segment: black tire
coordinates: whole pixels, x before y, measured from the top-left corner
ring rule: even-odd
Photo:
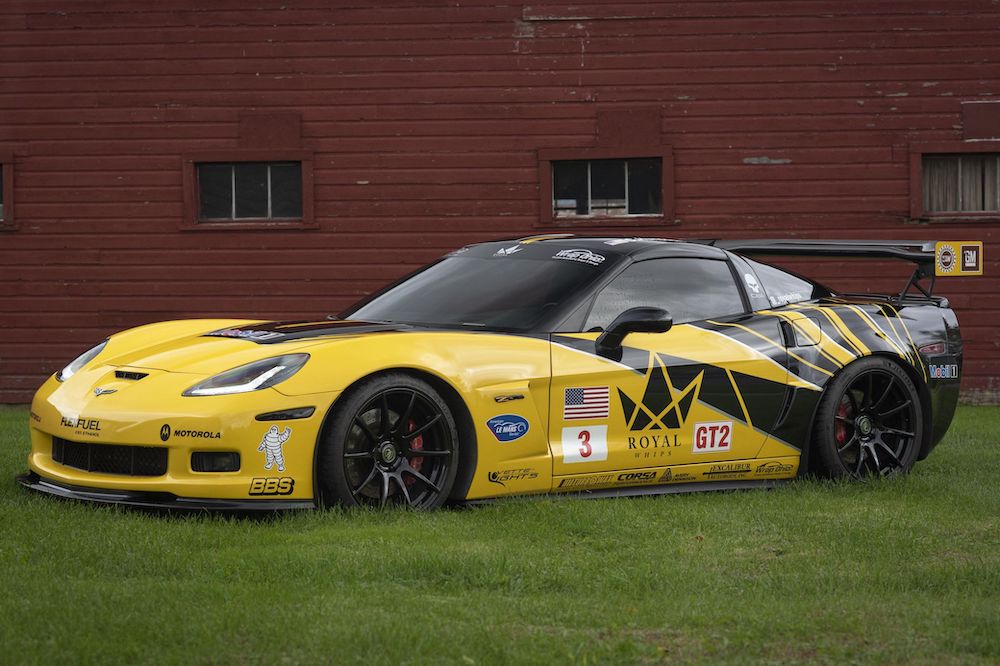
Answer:
[[[437,509],[447,500],[457,473],[459,439],[455,421],[445,401],[428,383],[410,375],[399,373],[390,373],[365,380],[351,389],[336,402],[319,453],[317,481],[323,502],[350,507],[362,505],[371,506],[402,505],[422,510]]]
[[[923,406],[913,381],[897,363],[883,357],[868,357],[848,365],[829,383],[820,402],[814,427],[813,440],[815,459],[821,472],[832,478],[859,478],[871,475],[887,475],[908,472],[916,461],[923,437]]]

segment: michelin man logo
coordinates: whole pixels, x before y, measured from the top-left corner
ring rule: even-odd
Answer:
[[[286,426],[283,432],[279,432],[278,427],[273,425],[264,436],[257,450],[265,453],[265,469],[271,469],[273,464],[277,462],[278,470],[283,472],[285,470],[283,453],[282,448],[284,443],[288,440],[291,435],[291,428]]]

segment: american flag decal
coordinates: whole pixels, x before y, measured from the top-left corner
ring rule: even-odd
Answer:
[[[609,414],[609,386],[597,387],[565,388],[563,420],[608,418]]]

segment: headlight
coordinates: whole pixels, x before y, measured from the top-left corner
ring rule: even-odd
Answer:
[[[251,363],[226,371],[197,384],[183,392],[182,396],[206,396],[244,393],[271,387],[287,379],[297,372],[310,358],[308,354],[288,354]]]
[[[106,340],[89,350],[79,356],[56,374],[56,379],[61,382],[65,381],[71,377],[83,367],[99,355],[106,345],[109,340]]]

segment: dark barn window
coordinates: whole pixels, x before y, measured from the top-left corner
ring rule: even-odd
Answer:
[[[199,220],[302,219],[302,168],[300,162],[245,162],[241,163],[201,163],[197,165]]]
[[[562,160],[552,162],[552,173],[553,213],[555,217],[582,217],[587,216],[612,217],[662,214],[662,158],[635,158],[627,159]]]
[[[954,155],[924,154],[922,160],[923,202],[926,213],[963,212],[983,212],[1000,211],[1000,153],[979,153]]]

